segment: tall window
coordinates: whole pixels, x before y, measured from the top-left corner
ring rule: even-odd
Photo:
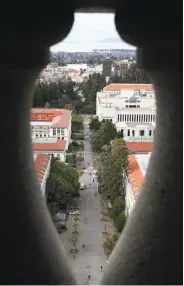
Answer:
[[[61,129],[57,128],[57,135],[60,135],[60,130]]]
[[[144,136],[144,130],[140,130],[140,136]]]
[[[56,129],[54,127],[53,132],[53,136],[56,136]]]

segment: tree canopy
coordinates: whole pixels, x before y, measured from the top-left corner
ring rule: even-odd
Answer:
[[[100,124],[100,128],[97,132],[95,137],[93,138],[92,143],[93,151],[99,152],[101,151],[103,146],[109,144],[111,140],[113,140],[117,135],[117,131],[115,126],[111,121],[107,120],[104,122],[102,122],[101,126]]]
[[[61,209],[66,208],[70,201],[72,197],[78,195],[79,187],[79,175],[75,168],[71,167],[71,166],[59,161],[60,160],[53,160],[53,162],[50,171],[50,175],[48,179],[47,178],[46,191],[46,197],[48,205],[49,208],[51,213],[55,210],[59,211]]]
[[[98,117],[94,117],[96,118],[92,118],[90,124],[89,123],[90,130],[98,131],[100,128],[101,124],[98,119]]]
[[[125,211],[125,176],[128,165],[128,150],[126,144],[122,138],[117,139],[113,140],[111,146],[104,146],[100,154],[100,166],[98,170],[99,190],[103,199],[105,200],[109,199],[112,204],[112,208],[110,212],[112,217],[114,220],[117,230],[121,231],[124,225],[126,220]]]

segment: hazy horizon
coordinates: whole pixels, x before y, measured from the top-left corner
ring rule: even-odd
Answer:
[[[116,30],[114,22],[114,14],[110,13],[110,14],[86,13],[75,13],[75,17],[74,24],[68,36],[61,42],[51,47],[51,51],[56,52],[60,51],[65,52],[89,52],[95,49],[124,49],[135,50],[136,47],[130,45],[122,41]]]

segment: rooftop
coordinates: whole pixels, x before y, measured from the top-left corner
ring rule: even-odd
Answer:
[[[53,122],[51,124],[52,127],[61,128],[67,128],[69,124],[71,116],[71,111],[66,109],[59,109],[41,108],[33,108],[31,111],[31,121],[37,121],[42,122],[49,121]]]
[[[134,152],[136,153],[143,152],[147,153],[152,151],[152,147],[153,143],[151,142],[126,142],[127,147],[129,151],[134,153]]]
[[[123,84],[113,83],[111,84],[110,84],[104,87],[103,91],[119,91],[123,89],[126,90],[141,90],[152,91],[153,89],[153,88],[152,84]]]
[[[33,157],[34,159],[35,168],[38,179],[40,184],[41,184],[48,166],[50,158],[50,155],[37,153],[34,153]]]
[[[40,138],[36,138],[36,140],[33,140],[32,145],[33,151],[64,151],[65,149],[65,140],[54,138],[47,138],[49,140],[46,140],[46,138]],[[39,139],[43,139],[43,141],[41,140]]]
[[[128,172],[128,181],[131,186],[132,190],[135,200],[138,198],[142,183],[147,169],[150,157],[150,152],[149,154],[145,154],[129,155],[129,163]]]

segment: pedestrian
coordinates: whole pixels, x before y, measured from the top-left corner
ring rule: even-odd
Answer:
[[[83,249],[85,245],[83,243]]]
[[[101,270],[102,272],[103,268],[101,265]]]
[[[88,277],[88,281],[91,277],[91,276],[89,273]]]
[[[73,255],[74,260],[75,259],[75,255]]]
[[[94,184],[94,180],[93,178],[93,182]]]

